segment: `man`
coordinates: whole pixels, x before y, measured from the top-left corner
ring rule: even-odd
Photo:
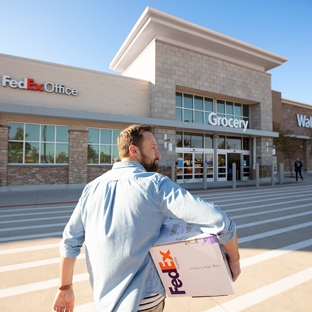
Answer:
[[[156,173],[160,156],[155,138],[152,133],[152,128],[147,125],[132,125],[121,132],[117,141],[121,161],[114,164],[112,170],[102,175],[87,185],[83,191],[78,203],[64,231],[60,249],[61,254],[60,285],[53,306],[53,311],[72,312],[74,307],[74,295],[72,287],[72,282],[75,259],[79,254],[82,245],[85,241],[86,259],[97,312],[106,312],[119,311],[123,312],[148,311],[159,312],[163,311],[165,294],[164,288],[149,253],[150,248],[159,236],[161,226],[167,218],[180,219],[190,223],[196,223],[215,234],[229,255],[229,262],[234,282],[240,273],[239,254],[234,222],[216,206],[192,195],[165,176]]]
[[[303,178],[301,172],[303,165],[300,159],[298,158],[297,158],[294,164],[294,166],[296,174],[296,180],[298,183],[298,172],[300,176],[303,181]]]

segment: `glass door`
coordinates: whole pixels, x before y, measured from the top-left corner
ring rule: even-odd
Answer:
[[[227,154],[223,153],[224,154],[218,154],[218,181],[226,181],[227,179]]]
[[[185,151],[187,152],[176,153],[176,167],[177,183],[182,183],[203,182],[203,160],[204,162],[203,152],[193,152]]]
[[[249,180],[250,178],[250,155],[243,155],[243,180]]]

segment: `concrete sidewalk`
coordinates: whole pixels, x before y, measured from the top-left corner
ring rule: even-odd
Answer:
[[[34,185],[12,186],[4,186],[0,187],[0,207],[10,207],[26,205],[73,203],[77,202],[83,189],[85,184],[56,184],[52,185]],[[181,184],[181,186],[190,191],[207,191],[227,189],[233,189],[233,181],[225,181],[223,182],[207,182],[207,190],[204,190],[203,183],[197,183]],[[291,177],[290,174],[285,174],[283,184],[279,184],[278,177],[274,179],[274,185],[272,185],[272,180],[268,179],[260,181],[260,187],[275,187],[285,185],[303,183],[312,185],[312,174],[308,173],[303,173],[304,180],[296,181],[295,176]],[[256,181],[252,180],[246,180],[242,181],[236,181],[236,189],[256,187]]]

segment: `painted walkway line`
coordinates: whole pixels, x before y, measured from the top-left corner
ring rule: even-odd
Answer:
[[[273,283],[255,290],[251,292],[237,298],[229,301],[213,308],[203,311],[204,312],[239,312],[271,298],[282,293],[299,285],[312,279],[312,268],[307,269]]]

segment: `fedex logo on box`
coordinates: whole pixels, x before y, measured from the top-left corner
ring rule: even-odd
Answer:
[[[78,94],[78,90],[74,88],[70,88],[66,87],[62,84],[58,83],[55,84],[51,82],[47,82],[43,84],[39,83],[36,83],[33,78],[23,78],[25,79],[19,81],[12,79],[11,78],[11,77],[7,75],[3,75],[2,78],[2,86],[4,87],[8,86],[15,89],[17,88],[27,90],[45,92],[43,91],[50,93],[55,93],[75,96]]]
[[[159,251],[162,257],[162,262],[159,262],[159,266],[163,274],[168,274],[171,280],[171,283],[173,287],[169,287],[169,290],[172,295],[177,295],[186,294],[185,290],[179,289],[183,287],[183,283],[179,277],[180,277],[176,266],[171,254],[170,250],[166,252]]]

